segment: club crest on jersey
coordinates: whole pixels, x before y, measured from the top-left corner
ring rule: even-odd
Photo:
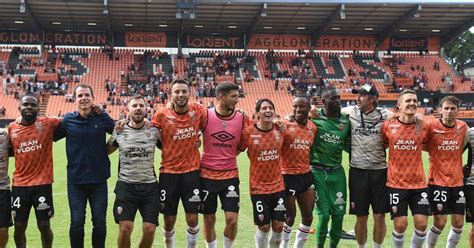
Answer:
[[[256,139],[254,139],[253,142],[253,144],[258,145],[260,142],[260,140]]]
[[[397,213],[398,209],[398,207],[396,206],[392,206],[392,211],[395,215]]]
[[[339,125],[339,129],[342,131],[345,129],[346,125],[344,123],[340,123]]]
[[[293,127],[291,127],[287,130],[289,130],[289,132],[295,132],[295,128]]]
[[[280,140],[280,135],[278,131],[274,131],[275,133],[275,140],[278,141]]]
[[[123,213],[123,208],[120,206],[118,206],[116,212],[117,210],[117,214],[120,215]]]
[[[222,124],[222,128],[225,128],[223,129],[227,128],[227,122],[223,121]]]
[[[190,117],[194,120],[196,117],[196,112],[194,111],[190,111],[189,114]]]
[[[42,127],[42,123],[38,122],[36,122],[35,125],[36,125],[36,129],[39,131],[42,131],[43,125]]]

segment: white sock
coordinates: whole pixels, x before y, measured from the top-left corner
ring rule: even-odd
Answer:
[[[428,232],[426,239],[426,244],[427,248],[432,248],[436,247],[436,244],[438,240],[439,236],[440,235],[442,231],[437,228],[434,226],[432,226]]]
[[[291,238],[292,227],[287,225],[288,224],[284,223],[282,235],[282,240],[280,246],[280,248],[288,248],[289,246],[290,236]]]
[[[187,240],[187,247],[190,248],[194,248],[197,246],[197,242],[199,233],[199,226],[193,227],[189,227],[188,225],[187,232],[187,236],[186,234]]]
[[[366,248],[366,244],[361,244],[363,245],[359,244],[358,243],[358,248]]]
[[[162,229],[162,233],[163,239],[165,242],[165,247],[168,248],[174,248],[175,236],[175,230],[173,229],[172,231],[168,232],[166,230]]]
[[[272,248],[279,248],[282,241],[282,233],[280,232],[281,233],[276,232],[272,232],[269,243],[269,247]]]
[[[448,237],[447,244],[446,243],[446,248],[452,248],[456,247],[461,238],[462,234],[462,229],[454,228],[456,227],[451,227]]]
[[[300,224],[298,228],[298,230],[296,234],[294,245],[293,247],[296,248],[303,248],[306,241],[308,237],[311,227],[303,224]]]
[[[382,244],[376,243],[374,240],[373,244],[373,248],[381,248],[382,246]]]
[[[209,248],[217,248],[217,239],[213,240],[215,241],[207,242],[206,240],[206,247]]]
[[[234,240],[232,240],[224,236],[224,243],[223,247],[226,248],[231,248],[233,245]]]
[[[411,248],[422,248],[424,241],[425,243],[426,237],[427,232],[420,231],[416,229],[415,229],[413,233],[413,235],[411,241]]]
[[[269,234],[271,233],[267,232],[263,232],[259,229],[257,228],[256,234],[255,236],[256,248],[267,248],[268,246],[268,242]]]
[[[392,232],[392,237],[394,248],[403,248],[404,244],[404,233],[398,233],[395,231]]]

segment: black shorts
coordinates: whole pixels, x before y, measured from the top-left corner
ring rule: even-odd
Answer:
[[[299,195],[300,194],[305,192],[310,189],[314,189],[314,178],[311,172],[310,170],[310,172],[303,174],[292,175],[290,174],[285,174],[283,175],[285,187],[288,196],[292,196],[294,197]]]
[[[372,210],[374,214],[381,214],[389,212],[389,204],[386,184],[387,178],[387,169],[373,170],[367,170],[350,167],[349,172],[350,207],[349,213],[352,215],[361,216],[365,216],[369,215],[369,206],[372,206]]]
[[[286,214],[286,210],[287,196],[285,191],[269,194],[261,194],[251,195],[251,199],[253,207],[254,223],[259,226],[269,224],[271,220],[285,221]]]
[[[0,190],[0,228],[6,228],[11,227],[13,223],[11,211],[11,194],[10,190]]]
[[[13,186],[11,196],[12,194],[11,203],[12,215],[15,222],[24,222],[28,221],[31,208],[32,206],[35,210],[35,214],[38,221],[45,221],[50,219],[54,215],[54,211],[52,191],[52,184],[48,184],[44,185],[21,187]]]
[[[430,206],[428,198],[428,188],[420,189],[401,189],[386,187],[389,195],[389,201],[391,213],[391,218],[399,217],[408,215],[408,208],[409,206],[413,216],[416,214],[429,216],[430,212]]]
[[[466,201],[464,196],[463,187],[445,187],[434,185],[428,185],[429,198],[430,202],[431,213],[435,215],[441,215],[454,214],[463,215],[465,212],[465,206]]]
[[[217,207],[217,197],[219,196],[223,210],[227,212],[234,212],[238,213],[239,211],[240,192],[239,188],[240,182],[238,178],[235,178],[223,180],[216,180],[201,178],[201,196],[202,202],[200,212],[204,214],[212,214],[216,213]]]
[[[465,199],[466,205],[466,222],[470,223],[474,223],[474,185],[465,185],[464,188]]]
[[[200,174],[198,170],[180,174],[160,173],[159,179],[160,197],[160,212],[165,215],[177,215],[179,199],[181,199],[186,213],[193,214],[197,214],[201,203],[200,192]]]
[[[118,181],[114,190],[116,197],[114,204],[113,211],[115,222],[119,224],[119,221],[134,221],[137,210],[140,212],[144,223],[145,222],[158,225],[158,219],[160,204],[160,193],[158,183],[151,183],[135,184]]]

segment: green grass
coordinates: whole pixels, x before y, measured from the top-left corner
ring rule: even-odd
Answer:
[[[66,183],[66,160],[64,140],[54,144],[54,176],[55,180],[53,187],[55,215],[51,222],[54,235],[54,247],[69,247],[69,239],[68,234],[70,218],[67,196]],[[238,161],[240,168],[241,196],[241,211],[239,217],[239,225],[237,238],[235,242],[235,247],[254,247],[254,234],[256,228],[253,223],[252,210],[250,198],[248,191],[248,172],[249,162],[245,152],[239,156]],[[107,213],[107,238],[106,247],[116,247],[116,241],[118,234],[118,225],[113,221],[112,207],[115,197],[113,191],[117,177],[117,171],[118,151],[110,156],[112,167],[111,171],[112,177],[108,180],[109,190],[109,201]],[[28,246],[29,248],[41,247],[41,242],[35,219],[34,213],[31,213],[27,232]],[[186,226],[182,209],[179,209],[178,218],[176,228],[176,247],[185,247],[186,235]],[[141,216],[137,214],[135,229],[132,235],[132,247],[137,247],[141,236]],[[223,213],[219,208],[216,227],[219,247],[222,247],[222,234],[224,226]],[[91,230],[90,212],[88,208],[86,219],[85,233],[85,247],[91,247]],[[387,234],[384,243],[384,247],[391,247],[392,243],[391,238],[392,222],[387,214]],[[343,230],[354,230],[355,217],[350,215],[346,215],[344,221]],[[468,239],[467,234],[472,225],[468,224],[464,229],[463,236],[458,247],[468,247]],[[413,227],[411,218],[409,218],[409,227],[406,233],[405,246],[409,248],[409,243],[412,235]],[[158,226],[155,238],[154,247],[163,247],[163,243],[161,235],[161,228]],[[439,240],[438,247],[444,247],[449,229],[449,223],[448,223]],[[352,240],[342,240],[339,247],[356,247],[356,242]],[[205,243],[202,232],[202,216],[200,216],[200,221],[201,231],[198,243],[198,247],[205,247]],[[369,235],[367,244],[371,247],[372,239],[371,231],[373,224],[369,217]],[[307,242],[307,247],[314,247],[316,242],[313,234]],[[14,247],[13,232],[13,228],[10,228],[10,237],[8,247]],[[14,163],[12,158],[10,161],[10,175],[14,169]],[[428,162],[426,154],[424,154],[424,160],[425,168],[427,168]],[[347,166],[347,156],[344,156],[344,160],[343,164]],[[159,154],[158,150],[156,162],[158,169]],[[297,226],[299,222],[299,216],[294,224]],[[431,226],[432,218],[429,218],[429,226]],[[315,216],[315,222],[318,220]],[[160,215],[160,223],[162,219]]]

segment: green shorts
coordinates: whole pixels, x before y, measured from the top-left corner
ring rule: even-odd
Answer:
[[[311,170],[313,174],[314,179],[315,191],[315,210],[316,214],[328,213],[331,215],[344,215],[346,212],[347,186],[346,178],[343,167],[341,167],[334,169],[328,169],[316,168],[312,166]]]

